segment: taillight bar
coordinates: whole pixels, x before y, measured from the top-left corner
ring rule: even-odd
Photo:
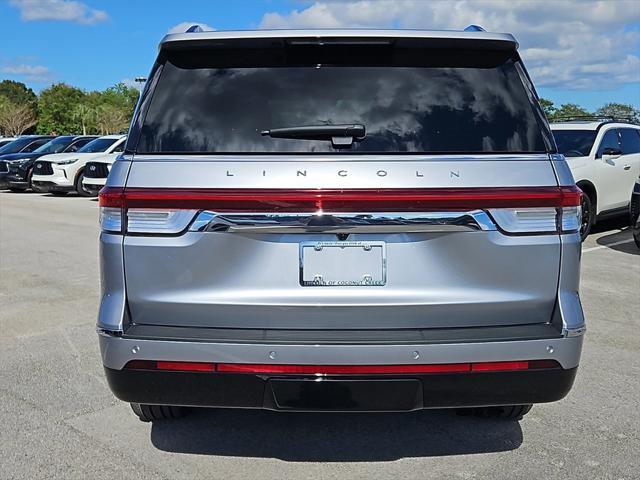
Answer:
[[[132,360],[125,365],[125,369],[134,370],[154,370],[192,372],[210,372],[256,374],[263,374],[344,375],[411,374],[460,373],[535,370],[562,368],[556,360],[537,360],[436,364],[378,365],[305,365],[283,364],[259,364],[184,362],[141,360]]]
[[[115,208],[204,209],[222,213],[227,212],[262,213],[283,212],[310,213],[319,211],[334,212],[420,212],[438,210],[466,210],[496,208],[557,207],[579,206],[581,191],[575,186],[545,187],[491,187],[408,189],[187,189],[165,188],[132,188],[104,187],[100,193],[100,206]]]

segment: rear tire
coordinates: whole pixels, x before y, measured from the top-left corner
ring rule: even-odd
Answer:
[[[189,409],[185,407],[161,405],[149,405],[145,404],[131,403],[131,408],[141,421],[146,422],[150,422],[158,420],[164,420],[175,419],[183,417],[189,413]]]
[[[588,194],[583,193],[581,200],[581,206],[582,212],[580,233],[582,242],[586,239],[595,223],[596,218],[594,204]]]
[[[464,416],[470,416],[470,415],[483,418],[497,418],[507,420],[520,420],[531,410],[532,406],[530,403],[526,405],[516,405],[492,407],[482,407],[463,409],[458,409],[457,414]]]
[[[52,191],[48,193],[50,193],[55,196],[66,196],[67,194],[67,192],[63,191]]]

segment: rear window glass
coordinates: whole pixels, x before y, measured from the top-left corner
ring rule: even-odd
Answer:
[[[619,129],[620,135],[621,143],[623,154],[631,154],[640,152],[640,130],[633,129],[627,128]]]
[[[557,146],[558,152],[568,157],[587,156],[589,155],[595,140],[597,132],[594,130],[552,130]]]
[[[275,48],[267,51],[206,49],[169,51],[161,54],[151,99],[147,104],[137,146],[128,147],[142,153],[396,153],[545,152],[545,144],[531,101],[523,85],[513,52],[426,49],[414,48],[407,51],[390,46],[338,48],[317,47]],[[260,131],[278,128],[359,123],[366,128],[366,137],[347,148],[333,148],[331,140],[274,138],[261,135]]]

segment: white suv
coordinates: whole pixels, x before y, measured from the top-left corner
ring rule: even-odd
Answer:
[[[627,215],[633,186],[640,173],[640,126],[624,122],[609,120],[586,121],[581,120],[550,124],[559,152],[564,154],[578,186],[584,191],[582,206],[582,226],[581,233],[584,240],[596,220],[618,215]]]
[[[32,183],[38,190],[58,194],[65,194],[75,190],[80,196],[96,196],[93,192],[86,190],[83,186],[84,173],[87,162],[109,154],[114,158],[123,151],[126,139],[126,135],[106,135],[93,140],[76,152],[70,153],[47,155],[38,160],[34,165]]]

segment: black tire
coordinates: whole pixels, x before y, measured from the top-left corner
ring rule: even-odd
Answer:
[[[22,193],[26,191],[25,189],[10,187],[9,186],[9,190],[14,193]]]
[[[492,407],[482,407],[463,409],[458,409],[457,414],[464,416],[473,416],[485,418],[495,418],[509,420],[520,420],[531,410],[532,406],[530,403],[526,405],[516,405]]]
[[[33,188],[32,179],[33,173],[33,169],[30,169],[27,175],[27,184],[28,182],[27,190],[32,190],[30,191],[35,192],[35,190]]]
[[[55,196],[66,196],[67,194],[67,192],[63,191],[52,191],[48,193],[50,193]]]
[[[581,205],[582,213],[580,233],[582,242],[586,239],[595,223],[596,218],[594,205],[591,199],[587,194],[583,192],[581,199]]]
[[[150,422],[158,420],[166,420],[175,419],[183,417],[189,413],[189,409],[184,407],[160,405],[149,405],[145,404],[131,403],[131,408],[141,421],[146,422]]]
[[[79,196],[86,197],[93,197],[97,196],[97,195],[87,190],[83,187],[82,183],[84,176],[84,170],[82,170],[78,175],[76,179],[75,188]]]

